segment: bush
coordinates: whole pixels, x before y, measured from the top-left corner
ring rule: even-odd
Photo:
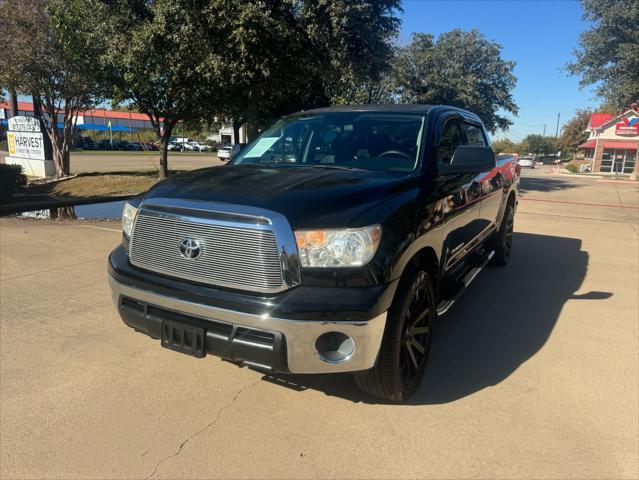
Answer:
[[[577,173],[579,172],[579,168],[574,164],[572,163],[568,163],[565,168],[570,172],[573,173]]]
[[[22,172],[22,166],[18,165],[14,165],[0,164],[0,203],[4,203],[11,199],[14,194],[19,191],[22,186],[26,185],[26,177]]]

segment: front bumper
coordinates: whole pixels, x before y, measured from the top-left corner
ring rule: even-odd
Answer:
[[[202,326],[206,333],[206,352],[211,354],[253,367],[274,371],[296,373],[322,373],[360,371],[374,367],[380,347],[386,323],[386,311],[369,320],[312,320],[271,317],[268,313],[260,314],[241,312],[181,299],[171,296],[137,288],[119,281],[109,273],[109,282],[114,302],[124,322],[131,327],[155,338],[161,338],[162,320],[173,318]],[[315,348],[318,336],[330,332],[340,332],[352,338],[355,348],[351,355],[339,362],[323,360]]]

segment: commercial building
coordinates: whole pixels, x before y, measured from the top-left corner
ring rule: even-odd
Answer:
[[[83,131],[105,131],[109,130],[109,122],[111,123],[110,132],[132,132],[139,129],[152,129],[153,126],[148,116],[142,113],[127,111],[119,111],[104,109],[92,109],[79,112],[76,125],[76,131],[85,134]],[[34,116],[33,104],[29,102],[18,102],[18,115],[25,116]],[[6,125],[7,119],[9,116],[9,104],[0,102],[0,124]],[[59,115],[58,122],[62,122],[62,115]]]
[[[603,113],[592,113],[587,129],[589,136],[586,142],[578,146],[584,155],[584,159],[589,161],[593,172],[631,174],[636,171],[639,147],[639,116],[636,108],[632,108],[620,114],[615,115]]]

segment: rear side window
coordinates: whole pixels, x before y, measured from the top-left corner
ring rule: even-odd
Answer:
[[[453,156],[457,147],[464,144],[462,133],[457,119],[451,119],[446,121],[446,122],[442,128],[440,138],[438,150],[438,162],[448,165],[450,164]]]
[[[481,128],[475,125],[471,124],[465,123],[465,130],[469,145],[478,146],[486,146],[486,142]]]

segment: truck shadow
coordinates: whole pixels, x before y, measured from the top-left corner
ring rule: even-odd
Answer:
[[[407,404],[439,404],[452,402],[499,383],[508,377],[541,349],[550,336],[565,303],[571,299],[589,301],[607,299],[613,294],[606,292],[575,293],[580,287],[588,269],[588,253],[581,250],[581,240],[577,239],[524,233],[514,233],[514,253],[508,266],[504,268],[486,268],[448,313],[440,318],[435,326],[432,348],[425,375],[419,389]],[[384,403],[359,391],[349,375],[265,375],[264,380],[298,390],[312,389],[357,402]]]

